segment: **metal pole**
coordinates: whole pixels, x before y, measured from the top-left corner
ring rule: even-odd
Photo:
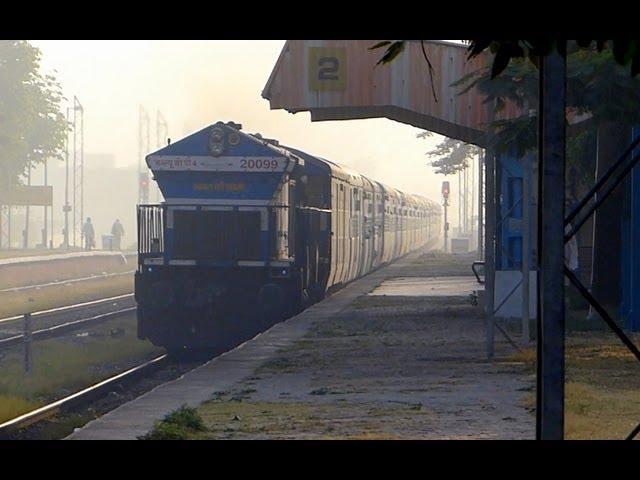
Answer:
[[[474,240],[473,236],[474,230],[476,230],[478,226],[474,226],[474,221],[475,199],[475,160],[473,157],[471,160],[471,170],[469,178],[470,190],[469,195],[471,200],[471,204],[469,217],[470,239],[470,248]],[[476,218],[477,221],[477,215]]]
[[[30,374],[32,373],[32,335],[31,314],[27,312],[24,316],[24,329],[23,333],[24,343],[24,367],[25,373]]]
[[[463,171],[463,194],[464,206],[463,210],[464,214],[463,221],[463,229],[465,236],[468,232],[468,173],[468,166]]]
[[[11,217],[12,207],[13,206],[9,205],[7,206],[8,212],[7,224],[8,238],[8,242],[7,249],[10,250],[11,248],[11,232],[12,234],[11,227]]]
[[[444,253],[448,252],[448,226],[449,228],[448,219],[448,207],[449,203],[447,198],[444,198],[444,205],[443,203],[444,209]]]
[[[77,145],[76,136],[77,127],[76,116],[76,109],[74,103],[73,114],[73,215],[72,213],[73,221],[73,243],[74,249],[77,245],[76,238],[76,227],[77,193],[77,174],[77,154],[76,143]],[[75,96],[74,101],[75,103]]]
[[[463,204],[462,195],[462,171],[459,171],[458,174],[458,238],[462,231],[462,215]]]
[[[27,204],[25,212],[25,227],[23,239],[23,248],[26,249],[28,248],[29,240],[29,226],[30,208]],[[31,162],[29,162],[27,169],[27,185],[31,187]]]
[[[486,340],[485,338],[487,359],[492,361],[494,354],[494,328],[495,276],[495,240],[496,218],[496,209],[497,199],[495,193],[495,157],[493,152],[485,150],[484,156],[486,169],[485,176],[486,180],[485,205],[485,295],[487,308],[486,315]]]
[[[48,231],[48,207],[46,204],[44,207],[44,224],[42,234],[42,242],[43,248],[47,249],[48,245],[47,237]],[[44,186],[48,186],[48,179],[47,162],[46,158],[44,161]]]
[[[64,212],[64,245],[67,250],[69,249],[69,148],[68,143],[69,137],[68,130],[65,141],[65,204],[63,208]],[[66,119],[68,124],[69,118],[69,109],[67,106],[66,113]]]
[[[523,211],[522,220],[523,224],[521,229],[522,233],[522,337],[521,341],[523,346],[527,346],[530,341],[529,323],[530,309],[530,297],[529,293],[530,285],[530,243],[531,233],[530,210],[530,184],[531,178],[529,164],[529,157],[522,158],[523,166],[523,196],[522,201]]]
[[[54,205],[53,200],[52,198],[52,203],[50,207],[51,217],[50,227],[49,238],[49,249],[53,249],[54,247],[53,241],[54,233]]]
[[[159,149],[161,148],[160,137],[161,139],[160,131],[161,127],[161,123],[160,118],[161,118],[161,114],[159,110],[157,110],[156,121],[156,148]],[[159,203],[159,190],[157,186],[157,184],[154,190],[155,192],[155,199],[156,203]]]
[[[142,132],[143,116],[144,108],[139,104],[139,112],[138,135],[138,173],[137,177],[138,187],[138,204],[143,204],[142,198],[141,177],[142,171],[143,141]]]
[[[477,234],[477,256],[478,260],[482,260],[484,258],[483,245],[483,236],[484,232],[483,217],[483,195],[484,181],[483,177],[484,161],[484,151],[481,151],[478,157],[478,202],[477,200],[478,208],[477,222],[478,227]]]
[[[83,107],[80,103],[76,97],[80,110],[80,221],[82,225],[84,217],[84,149],[84,111]],[[80,229],[80,236],[81,246],[84,242],[84,234],[83,229]]]
[[[564,310],[564,247],[565,145],[566,60],[556,50],[540,60],[540,76],[539,117],[540,121],[539,142],[539,186],[540,191],[538,213],[539,271],[538,294],[539,307],[537,312],[539,329],[537,356],[538,373],[537,380],[537,438],[545,440],[559,440],[564,438],[564,389],[565,371],[564,348],[565,323]]]

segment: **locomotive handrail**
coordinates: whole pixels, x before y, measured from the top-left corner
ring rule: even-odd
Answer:
[[[480,277],[476,269],[477,266],[481,266],[484,267],[486,262],[482,261],[474,261],[472,264],[472,270],[479,284],[484,284],[485,282]]]

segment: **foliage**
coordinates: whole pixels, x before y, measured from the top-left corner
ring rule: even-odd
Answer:
[[[574,114],[590,114],[593,120],[585,122],[581,131],[568,136],[567,141],[568,184],[573,191],[577,185],[591,184],[594,165],[593,153],[597,126],[610,121],[630,127],[640,122],[640,79],[630,76],[622,65],[617,63],[614,52],[581,49],[570,45],[570,51],[567,57],[567,106]],[[506,102],[512,102],[525,112],[522,116],[511,119],[494,121],[491,126],[495,134],[491,138],[490,147],[501,154],[508,151],[520,156],[537,148],[537,110],[528,107],[537,104],[538,94],[538,72],[532,64],[523,60],[515,60],[505,69],[500,77],[492,79],[489,67],[471,73],[453,84],[462,87],[461,93],[475,87],[486,96],[486,102],[494,102],[494,112],[499,115]]]
[[[19,183],[20,176],[26,171],[29,165],[35,165],[49,158],[61,159],[68,125],[59,107],[64,98],[59,85],[53,75],[42,75],[40,68],[41,52],[26,41],[2,40],[0,44],[0,118],[0,189]]]
[[[206,431],[207,429],[201,417],[196,409],[183,405],[180,408],[170,413],[160,422],[156,422],[152,431],[140,438],[146,440],[184,440],[188,438],[190,433]]]
[[[556,51],[564,57],[572,50],[572,44],[567,40],[540,39],[532,40],[504,40],[474,39],[468,41],[468,58],[473,58],[488,50],[494,55],[491,71],[491,78],[495,78],[507,68],[512,60],[527,59],[537,68],[541,57]],[[578,49],[582,49],[590,51],[594,49],[598,52],[602,52],[606,49],[610,49],[615,60],[620,65],[625,66],[630,65],[630,71],[632,78],[640,72],[640,40],[625,38],[610,40],[595,40],[579,39],[575,41],[575,45]],[[399,40],[397,41],[382,41],[372,46],[370,50],[387,47],[378,64],[385,64],[394,60],[404,49],[407,40]]]
[[[434,150],[427,152],[427,156],[437,159],[430,162],[429,164],[436,169],[437,174],[449,175],[454,174],[467,168],[468,162],[480,153],[479,147],[451,138],[447,138],[438,144]],[[417,137],[422,138],[430,137],[433,133],[426,131],[418,134]]]

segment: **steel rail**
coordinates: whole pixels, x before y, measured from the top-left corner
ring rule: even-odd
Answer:
[[[4,423],[0,424],[0,438],[7,436],[10,433],[24,428],[51,417],[64,410],[84,404],[110,391],[114,386],[124,384],[134,380],[144,375],[151,373],[165,365],[169,360],[169,356],[165,354],[125,371],[68,396],[32,411],[10,420]]]
[[[124,272],[118,272],[75,278],[65,280],[61,280],[40,284],[6,288],[0,290],[0,293],[18,292],[33,289],[44,288],[50,286],[61,285],[99,279],[108,278],[118,276],[129,275],[135,273],[135,270],[132,270]]]
[[[135,311],[137,307],[131,307],[119,310],[86,318],[63,323],[55,326],[33,331],[32,336],[33,340],[52,338],[88,325],[93,325],[131,313]],[[20,334],[9,337],[0,340],[0,350],[6,348],[23,343],[24,338],[24,334]]]
[[[89,306],[125,298],[133,296],[133,293],[129,293],[112,297],[109,297],[67,306],[59,307],[54,308],[40,311],[33,312],[31,313],[32,317],[48,314],[62,312],[68,310]],[[7,322],[15,321],[23,319],[23,315],[15,315],[17,316],[7,317],[0,320],[0,324]]]

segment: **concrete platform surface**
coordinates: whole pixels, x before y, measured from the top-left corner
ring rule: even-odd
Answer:
[[[90,423],[69,437],[73,439],[134,439],[150,431],[154,422],[183,404],[198,407],[208,431],[194,434],[193,438],[222,439],[396,438],[400,439],[535,438],[534,418],[528,409],[533,393],[533,374],[509,357],[514,353],[509,345],[496,338],[496,361],[489,363],[484,358],[484,321],[482,312],[463,295],[471,287],[468,259],[433,253],[414,253],[351,284],[324,301],[176,380],[160,387]],[[392,295],[366,295],[377,289],[392,291]]]
[[[427,277],[393,278],[384,281],[368,295],[401,296],[467,296],[478,290],[483,290],[484,286],[477,282],[475,277],[465,276],[453,276],[449,277]]]

